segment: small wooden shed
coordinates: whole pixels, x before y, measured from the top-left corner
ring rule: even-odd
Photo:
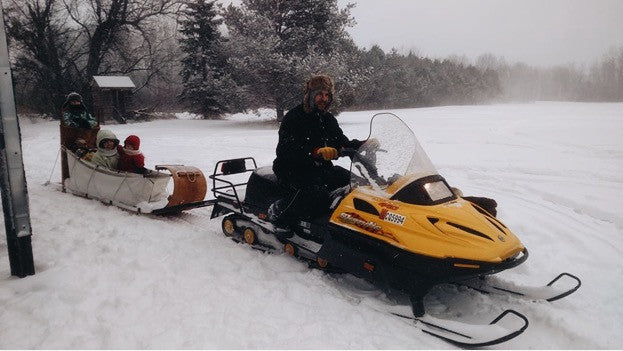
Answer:
[[[133,91],[136,87],[132,80],[127,76],[94,76],[91,85],[91,91],[93,99],[93,108],[97,122],[104,125],[106,120],[113,119],[121,123],[125,123],[133,106],[132,103]]]

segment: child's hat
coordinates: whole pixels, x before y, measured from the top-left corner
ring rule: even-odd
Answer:
[[[134,135],[131,135],[126,138],[124,143],[127,145],[131,145],[134,149],[135,150],[139,150],[140,146],[140,139],[138,136]]]

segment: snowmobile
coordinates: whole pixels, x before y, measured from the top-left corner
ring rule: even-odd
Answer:
[[[425,313],[423,298],[432,287],[439,284],[459,282],[483,292],[505,291],[530,297],[539,292],[539,297],[552,301],[566,296],[579,288],[580,281],[574,276],[564,272],[543,289],[506,289],[502,286],[475,285],[481,278],[522,264],[528,257],[528,250],[505,224],[485,209],[457,194],[437,171],[410,129],[401,119],[389,112],[372,116],[368,141],[357,150],[343,150],[342,155],[351,157],[351,184],[332,192],[330,212],[321,218],[301,218],[285,232],[267,220],[269,207],[276,201],[289,196],[288,190],[280,185],[270,166],[258,168],[252,157],[219,161],[211,175],[213,192],[216,199],[211,218],[222,216],[222,230],[225,235],[263,250],[284,252],[307,261],[314,267],[339,272],[345,272],[364,279],[390,293],[397,291],[409,295],[413,316],[397,314],[405,318],[417,321],[420,328],[430,334],[461,346],[479,346],[495,344],[519,335],[528,325],[528,319],[516,311],[506,310],[486,326],[486,331],[452,326]],[[573,286],[560,290],[553,284],[566,277],[575,282]],[[503,320],[513,319],[511,329],[497,326]],[[248,181],[233,179],[248,176]]]

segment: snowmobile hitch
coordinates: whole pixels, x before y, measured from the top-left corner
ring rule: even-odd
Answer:
[[[177,214],[182,211],[186,209],[211,206],[215,204],[217,200],[211,199],[212,200],[207,200],[177,205],[176,206],[166,207],[152,211],[151,213],[155,215],[160,215]]]

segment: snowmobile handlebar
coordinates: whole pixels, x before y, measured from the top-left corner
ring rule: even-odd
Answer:
[[[358,149],[350,148],[342,148],[339,152],[338,157],[343,157],[347,156],[352,158],[352,157],[356,155],[358,156]],[[388,151],[384,149],[378,148],[371,150],[370,151],[387,153]]]
[[[339,152],[338,158],[339,157],[343,157],[347,156],[352,158],[357,152],[357,150],[352,148],[342,148]]]
[[[387,185],[387,181],[385,179],[378,175],[376,164],[376,157],[374,154],[379,151],[384,152],[388,152],[385,150],[377,148],[366,150],[367,153],[365,158],[364,156],[358,152],[358,149],[350,148],[342,148],[339,153],[339,157],[347,156],[351,158],[352,162],[355,163],[361,164],[366,171],[366,175],[370,177],[376,183],[380,185]],[[368,154],[369,152],[373,152],[373,155]],[[361,174],[365,173],[360,170]],[[359,168],[356,164],[355,167]]]

